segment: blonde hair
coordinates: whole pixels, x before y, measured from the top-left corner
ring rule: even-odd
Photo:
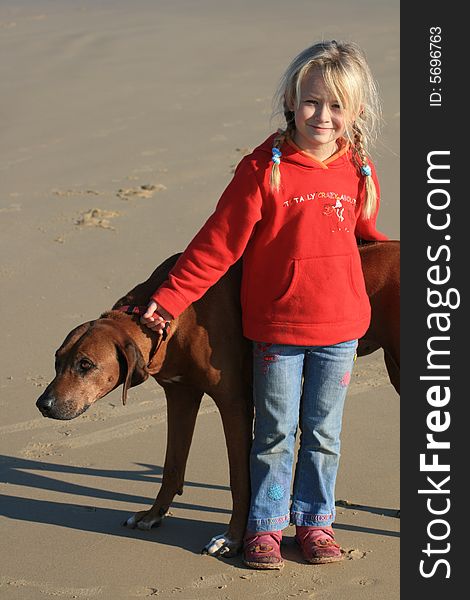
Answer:
[[[301,84],[304,77],[314,68],[319,68],[326,86],[332,95],[339,100],[345,112],[346,135],[353,147],[353,161],[365,180],[365,202],[362,210],[364,218],[368,218],[375,213],[377,202],[377,190],[370,173],[370,167],[368,163],[369,149],[377,136],[381,122],[381,106],[376,84],[363,53],[356,44],[332,41],[320,42],[304,50],[291,62],[281,79],[274,97],[274,115],[283,113],[286,123],[285,128],[279,130],[274,142],[274,147],[279,149],[286,140],[293,136],[295,129],[294,111],[290,107],[299,106]],[[275,160],[271,168],[270,186],[273,191],[279,191],[281,177],[279,160]]]

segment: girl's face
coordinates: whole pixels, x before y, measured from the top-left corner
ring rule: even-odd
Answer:
[[[314,68],[304,77],[301,86],[300,101],[298,106],[289,107],[294,111],[296,128],[293,141],[302,149],[311,153],[320,160],[324,160],[337,151],[336,140],[344,135],[346,127],[345,111],[337,98],[332,97],[326,86],[322,75],[319,69]]]

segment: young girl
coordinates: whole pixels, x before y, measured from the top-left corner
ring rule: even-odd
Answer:
[[[296,525],[296,539],[306,560],[312,563],[334,562],[343,558],[332,529],[335,516],[335,484],[338,467],[343,406],[359,338],[366,332],[370,321],[370,306],[364,282],[356,239],[387,240],[375,227],[379,201],[377,176],[366,152],[379,124],[379,102],[375,84],[362,52],[355,44],[324,41],[307,48],[294,59],[283,76],[277,95],[278,107],[285,117],[286,127],[270,137],[240,162],[233,178],[211,216],[175,264],[167,280],[152,296],[142,323],[161,333],[166,322],[176,317],[203,294],[243,255],[242,303],[244,335],[253,341],[255,424],[250,466],[252,497],[244,544],[244,563],[252,568],[279,569],[284,565],[280,550],[282,531],[291,523]],[[297,426],[301,432],[291,503],[290,495]]]

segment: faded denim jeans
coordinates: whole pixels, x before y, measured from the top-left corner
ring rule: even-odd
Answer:
[[[247,531],[268,531],[285,529],[290,523],[297,525],[331,525],[335,518],[335,486],[340,454],[340,436],[344,403],[357,347],[357,339],[328,346],[298,346],[253,342],[255,425],[250,461],[252,495]],[[296,435],[299,425],[301,433],[291,502],[290,494]]]

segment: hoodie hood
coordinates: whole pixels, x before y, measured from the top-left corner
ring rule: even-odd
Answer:
[[[313,169],[327,169],[344,167],[348,163],[352,163],[352,154],[349,142],[341,137],[342,144],[336,153],[324,161],[320,161],[307,152],[298,147],[292,140],[285,141],[280,148],[281,154],[281,167],[283,162]],[[261,157],[265,160],[271,161],[272,154],[272,150],[277,133],[271,135],[252,152],[253,157]]]

